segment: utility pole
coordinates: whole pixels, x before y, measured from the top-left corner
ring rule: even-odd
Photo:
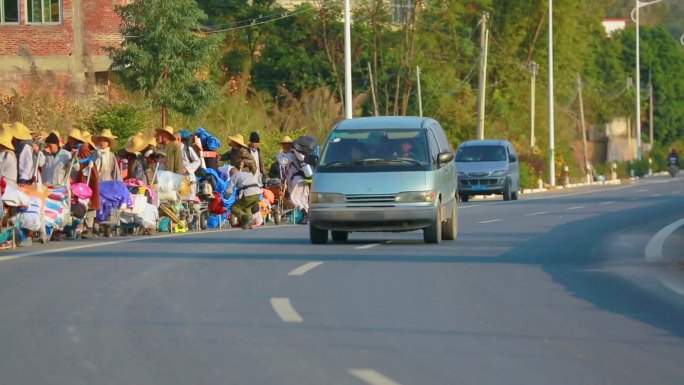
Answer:
[[[487,59],[488,49],[489,32],[486,25],[489,15],[484,11],[481,21],[481,53],[480,57],[481,61],[480,66],[478,100],[477,128],[476,137],[479,140],[484,139],[484,129],[485,107],[486,76]]]
[[[419,116],[423,117],[422,98],[421,90],[420,71],[420,67],[418,66],[416,67],[417,83],[418,100],[419,110]]]
[[[373,76],[372,70],[370,62],[367,62],[368,66],[369,74],[371,89],[372,98],[374,110],[374,115],[377,116],[379,115],[378,109],[378,105],[375,90]]]
[[[648,84],[649,90],[649,128],[650,148],[652,151],[654,143],[654,121],[653,117],[654,111],[654,100],[653,96],[652,77],[651,71],[649,71],[649,86]]]
[[[580,113],[580,117],[582,133],[583,152],[584,162],[584,167],[585,175],[589,176],[590,173],[588,156],[587,149],[587,140],[585,118],[584,113],[582,93],[582,88],[583,88],[580,74],[578,73],[577,81],[579,102]]]
[[[531,86],[530,115],[531,119],[530,132],[530,147],[533,148],[536,146],[535,127],[535,117],[536,101],[535,103],[536,95],[536,78],[538,70],[538,66],[536,62],[532,61],[533,62],[528,62],[528,68],[531,72]]]
[[[345,103],[345,119],[352,119],[353,115],[352,96],[352,84],[351,61],[351,14],[350,0],[344,0],[344,53],[345,75],[345,91],[344,95]]]

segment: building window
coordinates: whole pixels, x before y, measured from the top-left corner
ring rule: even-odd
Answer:
[[[0,24],[13,23],[19,23],[19,0],[0,0]]]
[[[27,0],[27,23],[57,23],[61,22],[61,0]]]
[[[411,20],[411,16],[413,9],[413,0],[392,0],[393,16],[393,23],[403,23],[407,22]]]

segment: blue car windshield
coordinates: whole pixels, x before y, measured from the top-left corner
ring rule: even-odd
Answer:
[[[355,129],[346,131],[342,130],[336,131],[330,136],[323,152],[318,166],[321,168],[354,167],[364,166],[388,168],[397,167],[415,167],[428,165],[428,150],[425,132],[421,129],[390,129],[386,130],[374,129]]]
[[[507,157],[505,147],[494,145],[480,145],[478,146],[467,146],[459,148],[456,155],[456,162],[475,162],[498,161],[507,161]]]

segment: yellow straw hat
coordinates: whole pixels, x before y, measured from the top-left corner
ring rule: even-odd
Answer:
[[[0,145],[5,147],[10,150],[14,150],[15,148],[13,144],[12,143],[12,135],[8,130],[4,129],[0,131]]]
[[[25,125],[20,122],[14,122],[13,124],[4,123],[2,126],[4,130],[9,132],[13,137],[19,140],[30,140],[33,136],[33,132],[26,127]]]
[[[293,143],[293,139],[289,136],[284,136],[280,143],[282,144],[287,143]]]
[[[82,134],[83,142],[89,144],[91,148],[95,149],[97,147],[92,139],[92,135],[87,131],[84,131],[80,134]]]
[[[92,138],[93,142],[98,143],[103,139],[108,141],[110,145],[110,147],[114,147],[116,144],[116,140],[118,137],[113,135],[110,129],[103,129],[99,135],[93,135]]]
[[[166,134],[173,142],[175,140],[174,133],[174,128],[171,126],[167,126],[162,129],[156,129],[155,132],[156,135],[162,134]]]
[[[74,128],[69,131],[67,136],[76,140],[80,142],[84,142],[84,140],[82,134],[80,130],[76,128]]]
[[[135,135],[130,137],[124,147],[127,152],[137,154],[144,150],[148,145],[145,138],[141,135]]]
[[[227,138],[228,140],[234,142],[240,146],[245,148],[249,147],[245,144],[243,135],[239,134],[235,134],[237,135],[232,135]]]

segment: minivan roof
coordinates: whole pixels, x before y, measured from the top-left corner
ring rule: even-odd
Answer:
[[[506,140],[490,139],[486,140],[472,140],[461,143],[459,147],[473,146],[484,145],[497,145],[504,146],[510,143]]]
[[[365,130],[370,129],[412,129],[428,127],[428,124],[434,122],[434,119],[424,117],[408,116],[380,116],[378,117],[364,117],[344,120],[340,122],[335,126],[335,130],[352,130],[361,129]]]

